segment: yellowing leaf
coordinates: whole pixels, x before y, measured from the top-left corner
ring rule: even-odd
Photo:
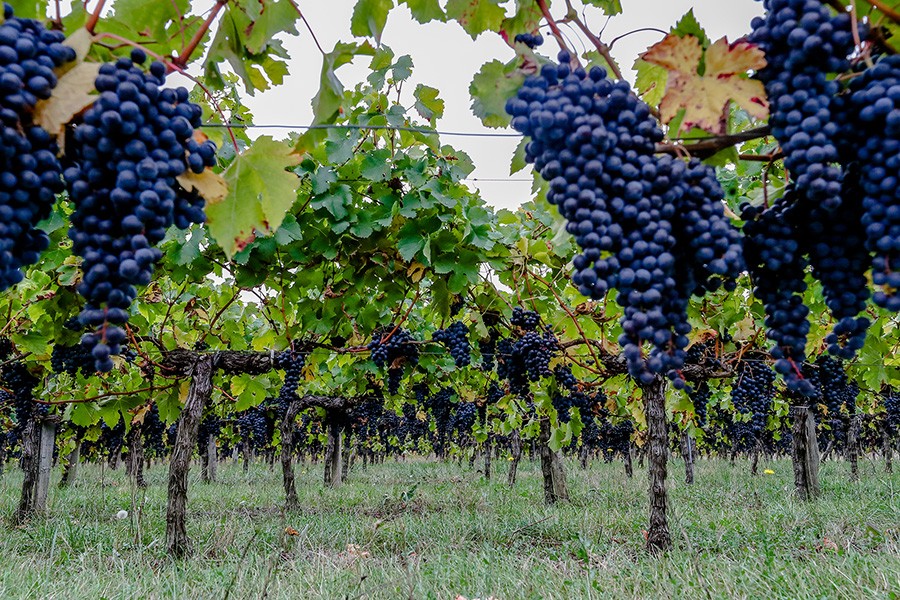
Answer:
[[[62,66],[57,73],[58,75],[66,70],[83,62],[89,51],[92,44],[92,35],[86,28],[82,27],[74,32],[63,41],[63,45],[71,47],[76,51],[76,59],[72,62]]]
[[[53,135],[59,137],[67,123],[75,116],[94,103],[96,99],[94,81],[99,73],[100,63],[81,63],[67,72],[61,77],[49,100],[39,100],[35,106],[34,115],[34,123],[42,127]]]
[[[768,113],[768,106],[762,82],[748,79],[747,71],[765,66],[764,53],[754,45],[746,42],[739,42],[729,45],[725,37],[719,40],[706,49],[705,57],[699,41],[695,36],[688,35],[683,38],[670,34],[642,55],[643,60],[662,67],[668,71],[665,94],[659,107],[662,121],[669,124],[684,109],[684,115],[680,127],[680,131],[689,131],[693,126],[714,134],[726,134],[729,101],[734,100],[754,118],[765,118]],[[705,58],[705,70],[702,76],[698,73],[701,58]]]
[[[235,158],[223,175],[229,191],[222,201],[208,205],[206,212],[210,232],[225,252],[229,259],[254,239],[257,233],[265,235],[278,229],[288,211],[296,200],[301,178],[286,169],[300,163],[300,156],[293,153],[288,144],[274,140],[267,135],[257,139],[250,148]]]
[[[208,205],[216,204],[225,200],[228,192],[228,187],[226,181],[219,175],[215,173],[207,167],[202,173],[197,174],[192,171],[188,171],[176,177],[177,180],[181,187],[187,191],[196,190],[206,201]]]

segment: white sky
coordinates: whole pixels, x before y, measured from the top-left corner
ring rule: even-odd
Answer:
[[[456,22],[419,24],[413,20],[405,4],[391,11],[382,39],[397,55],[410,54],[415,66],[411,80],[404,85],[405,105],[409,106],[412,92],[418,82],[437,88],[445,104],[445,115],[437,124],[440,130],[468,132],[488,131],[471,112],[468,88],[473,76],[485,62],[495,59],[505,62],[512,58],[512,51],[496,33],[483,33],[474,42]],[[587,24],[596,34],[606,25],[601,38],[607,43],[623,33],[647,26],[667,30],[691,9],[712,40],[727,36],[730,41],[748,34],[752,17],[763,14],[762,3],[752,0],[623,0],[624,13],[609,20],[595,8],[587,9]],[[291,56],[290,75],[282,85],[244,99],[258,124],[308,124],[312,121],[311,99],[317,91],[321,67],[320,55],[303,23],[298,21],[299,36],[282,38]],[[503,179],[509,176],[509,163],[518,140],[514,138],[469,138],[454,136],[442,138],[442,142],[464,151],[473,159],[476,169],[470,177],[476,179]],[[337,41],[354,41],[349,29],[354,0],[296,0],[327,53]],[[472,181],[488,204],[500,208],[514,208],[530,199],[530,182]],[[630,68],[638,54],[660,39],[661,34],[652,31],[635,33],[616,42],[611,52],[630,80],[634,76]],[[339,77],[348,89],[367,75],[368,56],[338,70]],[[285,130],[255,129],[249,133],[254,136],[265,134],[283,138]],[[554,41],[545,34],[544,53],[553,56],[559,50]],[[562,31],[569,36],[573,48],[582,49],[573,29],[563,26]],[[514,179],[524,179],[524,173],[519,173]],[[566,5],[556,2],[559,11]],[[558,19],[563,12],[553,12]]]

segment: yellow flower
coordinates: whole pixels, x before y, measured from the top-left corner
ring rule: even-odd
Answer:
[[[765,469],[764,472],[766,474],[774,474],[774,471],[770,469]]]
[[[513,457],[508,457],[508,460],[511,461],[513,460]]]

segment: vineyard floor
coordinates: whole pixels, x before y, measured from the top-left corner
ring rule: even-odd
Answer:
[[[416,459],[361,468],[358,462],[342,489],[324,489],[321,464],[297,467],[301,510],[295,514],[282,515],[280,473],[258,462],[246,476],[236,462],[220,465],[217,484],[201,484],[199,468],[192,468],[189,495],[189,529],[196,551],[192,558],[176,563],[164,553],[165,464],[149,470],[149,490],[134,490],[123,472],[82,464],[75,489],[52,489],[50,516],[4,532],[0,541],[0,599],[109,599],[454,599],[458,593],[468,599],[733,598],[896,598],[900,590],[900,474],[885,476],[881,461],[861,460],[862,483],[850,484],[848,465],[830,461],[822,465],[823,499],[809,505],[791,498],[792,476],[790,460],[760,461],[760,476],[749,475],[749,462],[699,461],[695,486],[685,486],[679,460],[670,463],[670,523],[675,549],[657,559],[642,551],[647,515],[646,470],[636,468],[634,479],[626,480],[621,463],[594,463],[586,470],[567,462],[571,502],[554,507],[543,506],[538,463],[524,460],[514,489],[506,487],[506,461],[494,461],[494,480],[487,482],[467,465]],[[0,481],[0,510],[8,517],[17,503],[22,473],[12,467]]]

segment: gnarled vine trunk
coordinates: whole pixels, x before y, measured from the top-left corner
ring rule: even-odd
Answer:
[[[203,410],[211,397],[214,362],[214,355],[200,355],[193,366],[189,390],[180,418],[174,447],[171,454],[168,485],[168,495],[166,521],[166,546],[169,553],[177,557],[185,556],[191,552],[191,544],[186,531],[186,511],[188,475]]]
[[[545,499],[545,504],[552,504],[561,500],[568,500],[568,494],[565,475],[565,471],[558,452],[553,452],[549,445],[551,433],[549,420],[543,419],[540,424],[539,449]]]
[[[285,505],[287,510],[294,510],[298,508],[298,498],[295,481],[292,458],[293,454],[292,447],[293,427],[297,416],[300,410],[300,401],[298,397],[290,403],[281,424],[281,459],[283,478],[283,484],[286,498]]]
[[[126,469],[129,476],[139,488],[146,488],[147,484],[144,477],[144,470],[145,460],[142,436],[142,424],[134,423],[127,437],[128,451]]]
[[[883,421],[880,426],[882,439],[882,447],[885,460],[885,472],[892,475],[892,460],[893,450],[890,437],[890,426]]]
[[[487,481],[491,479],[491,446],[492,440],[489,434],[484,443],[484,477]]]
[[[685,468],[685,480],[686,484],[691,485],[694,483],[694,465],[695,451],[692,439],[688,430],[683,430],[681,436],[681,452],[684,460]]]
[[[515,484],[518,465],[521,459],[523,451],[521,438],[519,434],[518,430],[514,430],[510,436],[510,441],[512,460],[510,464],[507,481],[509,487],[513,487]]]
[[[851,467],[851,481],[855,482],[859,481],[859,470],[858,466],[859,452],[859,436],[861,421],[860,415],[852,415],[850,423],[847,438],[847,449],[848,457]]]
[[[666,550],[671,546],[671,537],[667,521],[667,489],[666,485],[667,471],[668,438],[665,405],[665,396],[666,380],[662,375],[656,375],[650,383],[641,385],[645,407],[648,432],[648,453],[650,500],[650,519],[646,545],[648,551],[654,553]]]
[[[341,428],[336,418],[328,418],[328,435],[325,456],[324,482],[326,486],[333,487],[341,487],[342,482],[341,435]]]
[[[37,480],[40,425],[31,417],[25,425],[20,442],[21,450],[20,464],[24,475],[19,504],[13,519],[15,525],[23,523],[32,515],[34,496]]]

